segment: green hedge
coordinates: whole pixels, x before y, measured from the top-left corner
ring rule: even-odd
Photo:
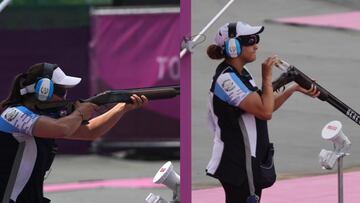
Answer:
[[[110,5],[112,2],[112,0],[13,0],[13,5]]]
[[[84,5],[60,6],[49,5],[45,6],[17,6],[13,5],[8,7],[0,13],[0,29],[33,29],[67,27],[85,26],[89,25],[89,10],[90,6]]]

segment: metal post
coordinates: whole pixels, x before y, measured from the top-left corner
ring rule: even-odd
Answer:
[[[173,191],[173,200],[169,202],[172,203],[180,203],[180,184],[176,184],[176,189],[177,190]]]
[[[10,4],[12,0],[3,0],[0,4],[0,12],[9,4]]]
[[[196,42],[200,37],[203,33],[204,34],[207,29],[222,15],[225,11],[235,0],[229,0],[229,2],[217,13],[203,29],[196,35],[194,39],[190,40],[193,42]],[[188,50],[185,48],[181,50],[180,55],[180,59],[186,54]]]
[[[342,125],[340,121],[332,121],[325,126],[322,131],[322,138],[330,141],[333,143],[334,147],[333,151],[323,150],[322,149],[319,155],[321,165],[326,169],[330,169],[334,168],[336,160],[338,165],[338,203],[343,203],[344,199],[343,168],[343,158],[349,154],[351,143],[347,136],[342,132]]]
[[[344,156],[343,155],[338,158],[338,201],[339,203],[343,203],[343,158]]]

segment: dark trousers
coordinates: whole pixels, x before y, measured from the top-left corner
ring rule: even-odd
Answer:
[[[240,186],[225,182],[220,180],[221,183],[225,192],[226,202],[227,203],[246,203],[246,199],[250,196],[250,193],[248,183],[247,181],[243,181],[245,182]],[[256,195],[259,196],[260,199],[262,190],[260,189],[256,189],[255,192]]]

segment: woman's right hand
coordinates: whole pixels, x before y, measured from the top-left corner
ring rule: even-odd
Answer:
[[[97,111],[99,107],[95,104],[87,102],[82,103],[78,101],[75,104],[75,111],[79,111],[83,118],[83,120],[89,120],[91,118],[95,111]]]
[[[262,77],[263,81],[273,82],[272,81],[272,68],[275,63],[279,60],[277,56],[270,56],[272,57],[268,57],[262,64]]]

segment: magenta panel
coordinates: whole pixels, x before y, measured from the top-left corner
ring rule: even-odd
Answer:
[[[180,64],[179,59],[180,33],[180,12],[161,12],[157,13],[120,14],[122,12],[102,14],[96,14],[92,15],[92,35],[90,45],[90,75],[92,94],[108,89],[119,89],[136,88],[180,84]],[[145,107],[135,113],[131,112],[122,120],[116,128],[112,130],[109,134],[116,139],[126,141],[138,141],[179,140],[180,136],[180,97],[168,100],[152,101]]]
[[[358,11],[353,11],[355,12],[335,13],[320,15],[310,16],[290,17],[280,18],[272,20],[272,21],[282,23],[299,25],[303,25],[316,26],[332,28],[341,29],[360,30],[360,12]]]

